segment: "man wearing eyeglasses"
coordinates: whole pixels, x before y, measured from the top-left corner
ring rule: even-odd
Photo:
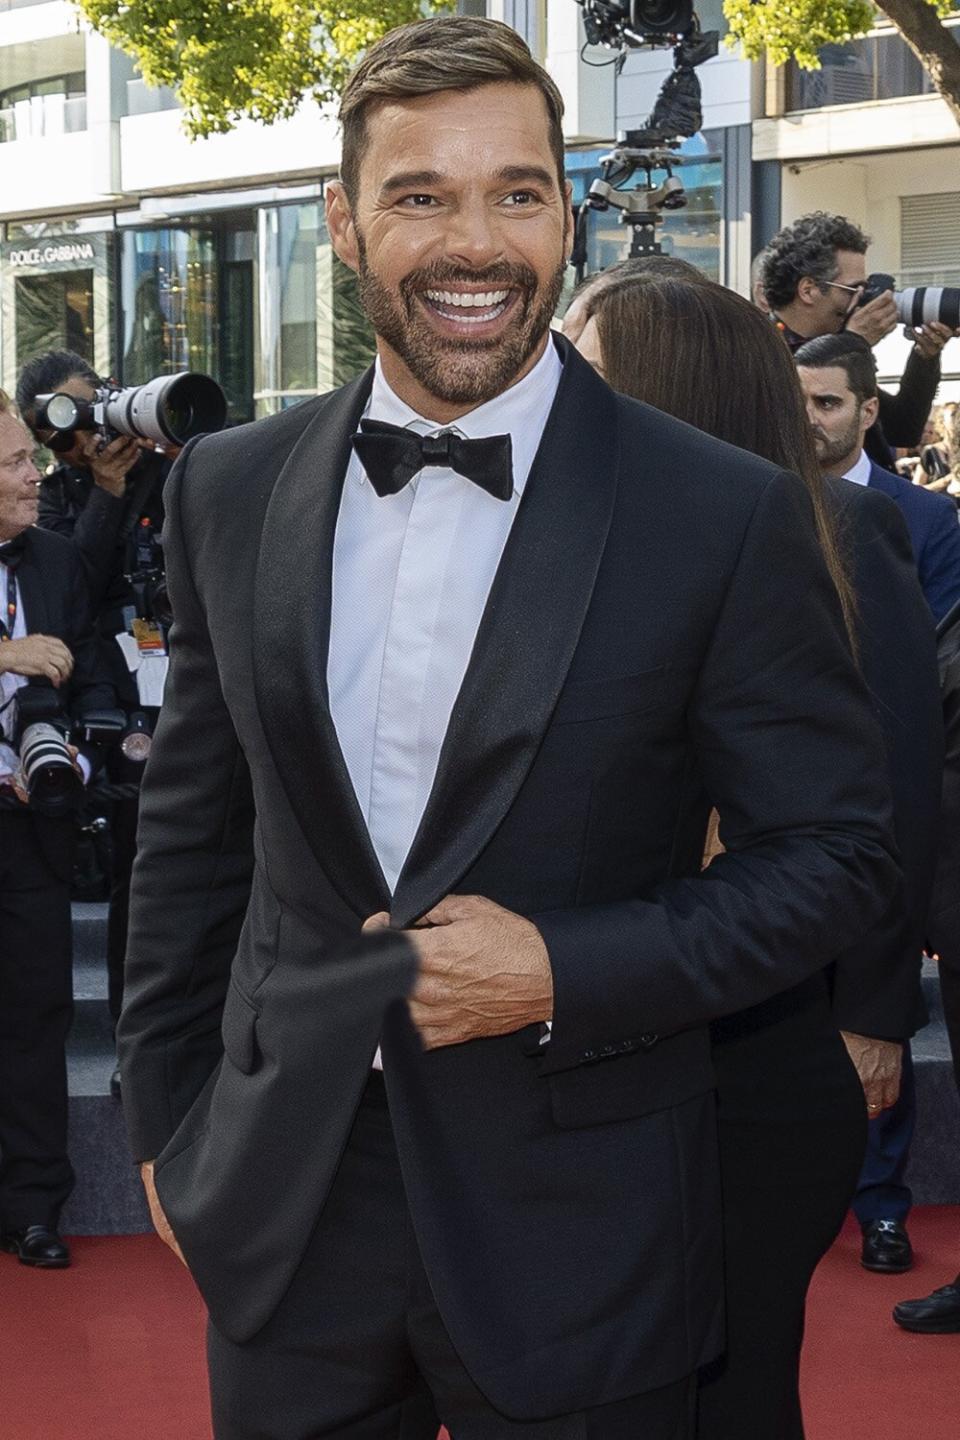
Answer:
[[[780,229],[764,251],[761,279],[772,317],[793,352],[810,339],[844,330],[861,336],[872,347],[896,328],[899,319],[892,291],[886,291],[862,307],[859,303],[867,276],[866,255],[869,239],[855,222],[818,210]],[[869,458],[887,470],[894,469],[892,447],[910,448],[918,444],[940,382],[940,352],[954,333],[945,325],[934,323],[915,329],[916,341],[907,361],[897,394],[879,390],[879,417],[867,433],[864,448]]]

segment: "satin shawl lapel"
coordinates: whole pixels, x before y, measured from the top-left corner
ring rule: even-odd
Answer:
[[[616,403],[611,391],[564,341],[561,347],[565,363],[561,384],[480,624],[471,661],[452,713],[427,807],[395,891],[391,915],[395,924],[408,925],[454,888],[502,822],[534,759],[570,665],[590,600],[612,515],[618,466]]]
[[[362,917],[389,907],[389,892],[362,816],[337,737],[328,702],[327,671],[332,591],[332,552],[342,486],[350,456],[350,438],[358,426],[372,384],[372,370],[330,398],[306,428],[278,476],[265,516],[258,567],[255,633],[255,690],[262,724],[291,805],[318,860],[345,902]]]

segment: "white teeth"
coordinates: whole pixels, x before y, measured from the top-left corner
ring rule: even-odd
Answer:
[[[504,303],[510,294],[509,290],[494,291],[471,294],[460,292],[453,292],[433,290],[425,292],[428,299],[434,303],[440,303],[448,306],[468,308],[490,308]]]

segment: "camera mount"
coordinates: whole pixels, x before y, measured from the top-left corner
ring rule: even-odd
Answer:
[[[643,46],[655,48],[673,47],[673,69],[662,86],[644,127],[620,133],[617,146],[600,159],[602,178],[594,181],[578,211],[572,260],[578,285],[585,275],[587,254],[587,221],[591,210],[604,211],[614,207],[619,213],[619,221],[632,227],[630,258],[663,253],[655,230],[664,210],[682,209],[687,202],[682,181],[674,172],[688,162],[678,151],[683,140],[696,134],[702,125],[701,88],[694,69],[718,53],[718,31],[702,32],[689,0],[577,0],[583,7],[587,42],[621,50]],[[639,171],[646,178],[632,190],[626,189]]]

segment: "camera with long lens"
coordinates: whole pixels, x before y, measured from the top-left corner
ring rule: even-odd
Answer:
[[[669,37],[678,38],[689,31],[693,22],[693,0],[578,0],[583,9],[583,21],[587,42],[592,45],[604,45],[612,48],[664,45]]]
[[[684,139],[695,135],[702,127],[701,85],[695,69],[718,53],[719,32],[702,32],[691,0],[576,0],[582,7],[587,43],[621,51],[617,64],[622,64],[627,48],[673,48],[673,69],[661,87],[653,109],[644,126],[621,133],[615,149],[600,158],[601,178],[593,181],[577,213],[572,257],[578,284],[584,279],[587,259],[587,222],[591,211],[617,210],[619,222],[631,227],[631,258],[662,253],[656,230],[664,210],[682,209],[687,202],[682,180],[673,172],[685,163],[678,151]],[[626,189],[638,171],[646,178],[631,190]]]
[[[71,737],[93,744],[102,744],[118,738],[127,726],[123,711],[109,709],[87,711],[74,721],[64,708],[54,688],[46,682],[31,681],[16,692],[15,743],[19,753],[21,775],[31,808],[38,814],[54,818],[66,818],[76,813],[82,801],[84,786],[68,747]]]
[[[914,328],[936,322],[942,323],[954,331],[960,328],[960,288],[930,286],[910,287],[898,292],[893,275],[876,273],[868,276],[857,306],[862,307],[886,292],[892,290],[899,321],[906,326]]]
[[[152,441],[157,444],[182,446],[196,436],[221,430],[227,419],[227,402],[223,390],[211,376],[194,372],[185,372],[175,375],[159,376],[139,386],[118,389],[107,385],[99,387],[90,401],[62,392],[40,395],[36,399],[36,428],[66,437],[78,430],[99,431],[105,440],[126,436]]]

